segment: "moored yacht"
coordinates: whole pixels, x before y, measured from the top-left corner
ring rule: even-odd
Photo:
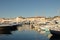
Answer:
[[[60,36],[60,31],[54,30],[50,30],[50,32],[51,34],[56,36]]]

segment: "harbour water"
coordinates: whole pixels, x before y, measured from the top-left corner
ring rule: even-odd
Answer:
[[[46,33],[44,35],[39,33],[39,32],[36,31],[29,28],[30,27],[26,25],[22,26],[21,26],[13,28],[10,30],[11,29],[7,30],[7,28],[5,32],[5,30],[0,30],[0,40],[60,40],[60,38],[58,37],[51,36],[49,39],[47,35],[50,35]]]

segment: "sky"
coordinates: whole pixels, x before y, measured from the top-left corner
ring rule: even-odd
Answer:
[[[15,17],[20,16],[27,17],[40,16],[52,17],[53,16],[60,16],[60,11],[59,13],[60,9],[60,0],[0,0],[0,17]]]

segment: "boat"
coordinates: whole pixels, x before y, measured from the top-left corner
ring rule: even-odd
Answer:
[[[1,23],[0,28],[5,27],[11,27],[13,25],[7,24],[2,24]]]
[[[10,33],[10,31],[18,30],[17,29],[17,24],[1,24],[0,27],[0,34],[6,34]]]
[[[52,30],[50,30],[50,32],[51,34],[56,36],[60,36],[60,31]]]
[[[8,27],[16,26],[20,25],[15,23],[11,23],[9,24],[1,24],[0,27]]]
[[[0,29],[0,34],[11,34],[11,30],[8,28],[4,28],[6,29]]]

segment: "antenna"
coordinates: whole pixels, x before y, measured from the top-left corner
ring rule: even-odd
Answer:
[[[60,16],[60,7],[57,11],[58,16]]]
[[[44,15],[45,17],[46,12],[44,9],[42,12],[43,17]]]
[[[35,17],[36,17],[38,13],[37,14],[37,9],[35,12]]]
[[[59,10],[59,17],[60,15],[60,8]]]

